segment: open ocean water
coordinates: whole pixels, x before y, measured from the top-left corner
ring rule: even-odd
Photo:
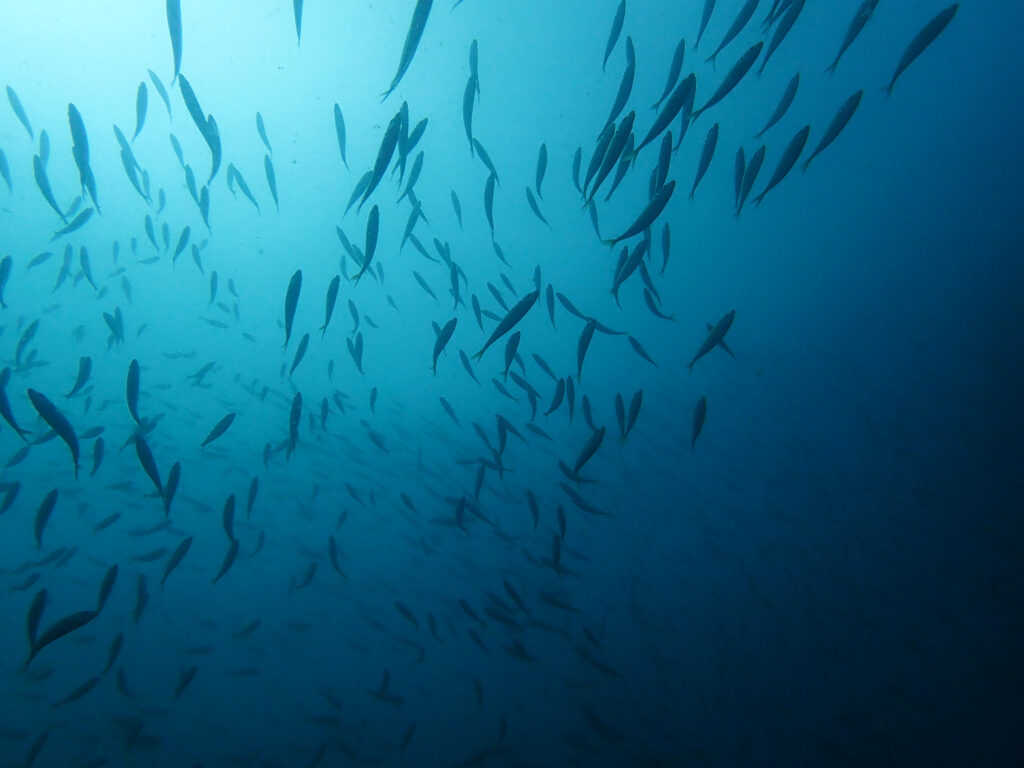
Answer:
[[[1021,94],[1023,5],[999,0],[687,0],[473,0],[117,1],[4,3],[0,31],[0,393],[0,766],[310,767],[315,766],[1024,766],[1024,509]]]

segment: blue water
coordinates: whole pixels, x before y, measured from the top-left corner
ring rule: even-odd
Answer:
[[[635,109],[637,140],[648,132],[679,37],[687,41],[681,78],[695,73],[699,108],[747,48],[770,37],[767,0],[713,66],[707,62],[744,2],[718,0],[700,48],[693,50],[703,4],[628,0],[621,37],[601,67],[618,2],[435,2],[409,69],[387,99],[416,3],[305,2],[299,46],[291,3],[182,2],[182,73],[218,129],[224,158],[210,183],[207,227],[167,136],[176,136],[200,192],[211,173],[211,153],[175,82],[165,3],[56,1],[3,8],[1,81],[17,92],[33,135],[0,103],[0,142],[12,187],[0,181],[0,255],[11,258],[0,325],[6,396],[27,443],[5,421],[0,438],[0,590],[0,764],[14,766],[460,766],[1024,765],[1021,568],[1022,343],[1019,95],[1024,89],[1018,4],[963,2],[952,22],[884,94],[907,44],[948,2],[881,3],[832,76],[826,74],[860,1],[809,2],[759,78],[756,66],[725,99],[692,122],[667,174],[677,188],[653,227],[646,267],[667,321],[651,314],[638,270],[610,295],[622,243],[612,251],[596,235],[570,170],[578,146],[586,169],[626,68],[626,36],[636,46],[636,80],[621,116]],[[99,211],[81,229],[50,240],[63,223],[41,195],[32,169],[43,129],[51,145],[45,171],[61,211],[90,209],[72,148],[68,103],[83,116]],[[622,233],[647,205],[661,137],[645,148],[607,203],[610,176],[594,198],[603,239]],[[344,209],[404,101],[410,129],[428,119],[401,181],[390,169],[362,208]],[[843,101],[860,89],[864,100],[836,142],[754,205],[791,138],[809,124],[808,158]],[[537,413],[505,367],[506,334],[467,373],[458,354],[479,352],[506,310],[539,286],[540,298],[519,324],[517,374],[538,393]],[[734,156],[754,156],[760,131],[794,73],[802,77],[793,107],[763,138],[767,157],[741,216],[734,216]],[[467,140],[462,106],[472,40],[480,53],[472,131],[496,167],[493,237],[484,212],[485,167]],[[96,436],[81,439],[80,470],[28,398],[29,388],[47,396],[80,435],[101,426],[105,454],[94,473]],[[371,207],[381,216],[376,254],[361,280],[342,279],[332,319],[321,337],[329,282],[360,270],[334,229],[362,251]],[[112,126],[133,137],[139,83],[145,82],[149,108],[130,153],[149,179],[149,202],[131,187]],[[417,153],[425,159],[414,191],[424,215],[414,230],[428,257],[401,239],[412,206],[399,198]],[[143,468],[135,437],[151,450],[162,487],[178,461],[181,479],[168,511]],[[549,286],[598,323],[579,377],[576,345],[588,322],[545,300]],[[718,147],[692,202],[688,197],[707,132],[718,123]],[[85,625],[42,647],[39,640],[63,616],[100,609]],[[567,477],[592,433],[581,398],[606,436],[576,478]],[[725,342],[689,366],[713,324],[735,310]],[[547,415],[556,386],[536,358],[573,383],[575,398]],[[542,142],[550,157],[537,202],[550,228],[527,206]],[[286,349],[285,292],[297,269],[303,280]],[[139,364],[138,426],[129,409],[125,386],[132,360]],[[432,374],[435,331],[454,317],[458,323]],[[626,440],[614,403],[643,400]],[[348,167],[341,161],[333,105],[344,113]],[[68,398],[84,356],[92,372],[79,392]],[[275,168],[279,211],[265,179],[265,154]],[[227,413],[237,414],[224,435],[200,445]],[[694,409],[703,396],[707,421],[694,441]],[[242,194],[229,164],[243,176],[260,210]],[[362,374],[347,346],[362,334]],[[302,402],[293,441],[288,417],[299,393]],[[38,513],[51,489],[58,493],[48,520]],[[107,602],[96,601],[105,576],[115,579]],[[147,69],[169,90],[169,114]],[[309,351],[289,376],[303,334]],[[461,271],[457,304],[448,259]],[[237,559],[212,583],[236,541]],[[32,605],[44,606],[32,641]],[[259,111],[272,152],[257,135]],[[660,233],[672,232],[667,265]],[[192,537],[176,568],[171,554]],[[233,526],[222,511],[234,495]]]

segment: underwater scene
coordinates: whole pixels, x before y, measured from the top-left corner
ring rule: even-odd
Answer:
[[[999,0],[436,0],[54,0],[4,4],[0,41],[0,766],[300,768],[339,766],[1024,766],[1024,217],[1021,213],[1024,4]]]

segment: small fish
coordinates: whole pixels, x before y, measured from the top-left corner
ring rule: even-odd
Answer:
[[[165,583],[168,577],[181,562],[187,553],[192,543],[193,539],[190,535],[182,541],[171,555],[165,568],[161,580],[161,586]]]
[[[759,205],[765,196],[783,180],[796,163],[806,144],[810,133],[809,124],[796,134],[785,150],[772,176],[764,190],[754,199],[755,205]]]
[[[857,92],[847,99],[836,114],[817,146],[801,167],[805,173],[812,160],[833,143],[852,118],[860,103],[863,95],[863,90]]]
[[[212,428],[207,436],[201,444],[201,447],[204,447],[224,434],[233,423],[235,419],[236,413],[232,411],[225,416]]]
[[[735,309],[725,314],[720,321],[709,331],[708,335],[689,364],[687,369],[692,372],[693,365],[702,357],[712,350],[715,346],[720,344],[731,327],[735,317]]]
[[[77,436],[69,421],[53,403],[41,393],[31,388],[27,390],[27,394],[33,406],[41,417],[68,446],[73,461],[75,478],[77,479],[79,467],[79,444]]]
[[[136,139],[141,132],[145,122],[147,112],[148,100],[148,90],[145,81],[141,81],[137,90],[136,109],[136,124],[132,139],[132,143]]]
[[[389,95],[397,88],[409,67],[415,54],[426,25],[432,5],[433,0],[417,0],[396,73],[389,87],[382,95],[382,101],[386,100]]]
[[[788,83],[786,88],[776,108],[766,124],[753,138],[759,139],[785,115],[792,104],[795,98],[800,81],[800,75],[798,72]]]
[[[902,74],[936,39],[949,24],[957,12],[959,3],[954,3],[936,16],[918,33],[905,50],[895,70],[890,83],[885,89],[887,95],[891,95],[896,82]]]
[[[831,75],[835,72],[841,58],[859,35],[873,14],[879,0],[865,0],[859,7],[847,30],[838,52],[833,62],[825,71]]]
[[[300,269],[295,271],[290,279],[285,298],[285,313],[284,317],[285,337],[284,347],[286,350],[291,335],[294,318],[302,283],[302,271]]]
[[[172,50],[173,62],[173,75],[171,83],[172,87],[180,72],[182,53],[182,26],[180,4],[180,0],[166,0],[166,15]]]
[[[707,405],[706,397],[702,396],[697,402],[694,413],[693,422],[691,444],[691,450],[695,449],[695,443],[703,428],[706,419]]]
[[[608,60],[619,38],[623,26],[626,8],[626,4],[625,0],[621,0],[617,8],[607,42],[602,64],[602,71],[604,71]]]

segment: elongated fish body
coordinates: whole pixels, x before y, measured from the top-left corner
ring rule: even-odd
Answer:
[[[675,49],[669,70],[668,76],[662,93],[658,100],[652,105],[652,109],[657,110],[663,101],[667,98],[674,88],[680,75],[685,55],[685,39],[681,38]]]
[[[232,539],[221,566],[217,574],[210,583],[215,584],[226,575],[236,560],[240,544],[239,539]]]
[[[402,123],[402,113],[398,112],[391,120],[386,130],[379,149],[371,175],[361,199],[360,206],[368,199],[383,178],[392,157],[398,144],[399,134]]]
[[[485,183],[484,196],[484,203],[485,213],[491,233],[492,241],[494,237],[493,203],[495,190],[496,176],[492,173],[487,179]]]
[[[346,129],[342,111],[339,104],[335,102],[334,107],[334,115],[336,135],[339,146],[339,150],[344,164],[348,168],[346,153]]]
[[[719,133],[719,124],[715,123],[709,131],[704,144],[700,158],[697,172],[689,197],[693,199],[697,187],[707,171],[713,158],[718,141]]]
[[[612,248],[619,242],[641,233],[651,226],[667,205],[675,188],[675,181],[672,181],[660,188],[631,226],[616,238],[603,241]]]
[[[166,17],[172,50],[173,64],[173,75],[171,83],[172,88],[179,75],[182,56],[182,28],[180,4],[180,0],[166,0]]]
[[[711,17],[715,8],[716,0],[704,0],[700,24],[696,41],[694,45],[694,51],[699,46]]]
[[[132,139],[133,142],[140,134],[145,122],[148,104],[148,90],[145,81],[141,81],[137,90],[136,109],[136,124]]]
[[[204,447],[223,435],[233,423],[237,414],[234,411],[225,416],[214,426],[201,444],[201,447]]]
[[[53,488],[44,498],[37,511],[34,526],[34,533],[37,544],[37,548],[41,548],[44,529],[51,515],[55,508],[58,497],[58,491]]]
[[[706,338],[691,361],[688,366],[688,370],[692,371],[693,365],[701,358],[713,349],[716,345],[720,344],[731,327],[735,317],[735,309],[725,315],[709,332]]]
[[[863,90],[857,92],[847,99],[836,114],[825,133],[810,156],[803,164],[802,168],[805,173],[814,158],[832,144],[839,135],[845,128],[855,113],[862,99]]]
[[[635,111],[631,111],[621,122],[616,129],[612,139],[607,148],[604,159],[596,175],[590,188],[588,202],[593,199],[597,191],[615,166],[623,152],[631,135],[635,119]]]
[[[658,137],[672,122],[678,114],[688,99],[692,99],[696,86],[696,77],[691,73],[677,86],[659,114],[647,134],[636,149],[634,155]]]
[[[895,70],[890,83],[885,89],[888,95],[891,95],[896,82],[904,71],[931,45],[952,20],[958,9],[958,3],[954,3],[936,16],[918,33],[905,50]]]
[[[490,346],[496,341],[511,330],[524,317],[537,301],[540,294],[540,290],[536,290],[526,295],[515,304],[498,324],[480,351],[473,356],[474,360],[479,360]]]
[[[465,87],[463,97],[463,116],[464,128],[472,156],[474,153],[472,122],[473,114],[473,108],[475,103],[476,97],[477,86],[475,78],[471,75],[468,80]]]
[[[743,179],[746,167],[746,158],[744,149],[741,145],[737,151],[734,162],[734,209],[738,209]]]
[[[164,496],[164,490],[154,456],[146,440],[141,436],[137,436],[134,441],[138,458],[144,470],[155,486],[161,498]]]
[[[436,377],[436,368],[438,359],[450,340],[453,334],[457,324],[457,317],[452,317],[442,328],[435,341],[433,352],[433,358],[432,371]]]
[[[334,310],[340,285],[340,276],[335,275],[328,287],[328,291],[326,296],[325,309],[325,319],[324,324],[319,328],[322,332],[322,339],[325,334]]]
[[[87,134],[81,114],[73,103],[69,103],[68,108],[69,125],[73,143],[72,152],[78,169],[82,187],[88,191],[90,198],[98,210],[95,181],[90,163],[90,154]]]
[[[746,166],[743,177],[742,184],[735,216],[739,216],[746,201],[752,189],[766,156],[767,149],[763,144],[750,159]]]
[[[284,316],[285,334],[284,348],[286,349],[290,339],[296,309],[302,282],[302,271],[300,269],[295,271],[290,279],[285,298],[285,312]]]
[[[74,475],[77,480],[79,465],[79,444],[77,436],[69,421],[53,403],[41,393],[31,388],[27,390],[27,394],[33,406],[42,418],[68,446],[74,465]]]
[[[695,443],[703,428],[706,419],[707,407],[706,397],[702,396],[698,401],[695,408],[693,420],[691,443],[691,450],[695,449]]]
[[[85,626],[96,617],[97,612],[92,610],[75,612],[63,617],[50,626],[37,637],[36,641],[32,646],[30,654],[25,663],[26,667],[41,650],[59,639]]]
[[[171,109],[169,96],[162,82],[153,70],[149,69],[147,71],[150,79],[162,101],[164,102],[169,118],[171,117]]]
[[[0,307],[7,308],[6,302],[4,298],[4,291],[11,274],[13,267],[13,258],[9,255],[5,255],[0,261]]]
[[[550,227],[550,225],[542,213],[530,187],[525,187],[525,195],[531,210],[538,219],[546,225]]]
[[[140,391],[140,367],[138,361],[134,359],[130,362],[126,383],[126,401],[129,412],[137,424],[141,423],[138,411],[138,402]]]
[[[161,585],[164,584],[169,576],[177,567],[181,563],[188,551],[193,541],[193,537],[189,536],[182,541],[171,555],[165,567],[161,580]]]
[[[29,134],[30,139],[34,140],[34,132],[26,112],[15,90],[8,84],[6,91],[9,103],[16,117]]]
[[[791,141],[784,152],[766,188],[755,199],[755,204],[759,205],[767,193],[775,187],[785,178],[797,161],[807,142],[811,126],[805,126]]]
[[[269,154],[267,154],[264,161],[266,180],[273,199],[275,203],[275,209],[279,211],[279,206],[276,176],[272,162]]]
[[[542,143],[539,149],[535,177],[535,189],[538,197],[543,198],[541,191],[542,182],[543,182],[548,163],[548,153],[546,143]]]
[[[748,0],[740,10],[719,46],[707,59],[707,62],[714,64],[720,52],[741,33],[752,17],[758,4],[758,0]],[[705,11],[710,15],[710,11],[705,7]]]
[[[739,60],[728,73],[723,81],[705,105],[692,113],[694,120],[707,109],[723,100],[739,83],[750,70],[760,54],[763,47],[763,42],[758,42],[744,53]]]
[[[362,276],[368,269],[375,253],[379,232],[379,209],[377,205],[374,205],[368,216],[365,240],[365,246],[364,257],[361,269],[353,278],[353,282],[357,284]]]
[[[417,0],[408,32],[406,37],[397,71],[389,87],[382,95],[382,101],[386,99],[398,86],[412,62],[427,22],[432,6],[433,0]]]
[[[764,127],[756,134],[754,138],[759,139],[785,115],[794,101],[800,82],[800,75],[798,72],[788,83],[786,88],[775,110]]]
[[[840,60],[848,49],[857,38],[873,14],[879,0],[865,0],[858,9],[848,28],[838,52],[833,62],[826,70],[830,74],[835,72]]]
[[[635,50],[631,37],[627,36],[626,43],[626,52],[627,64],[614,102],[609,115],[606,121],[606,125],[613,123],[622,111],[626,104],[632,91],[635,78]]]
[[[615,15],[606,45],[605,51],[602,64],[602,71],[604,71],[608,60],[621,34],[625,16],[626,6],[625,0],[621,0]]]
[[[13,191],[9,163],[5,154],[1,148],[0,151],[0,179],[2,179],[8,188],[9,192]]]
[[[600,168],[609,147],[614,136],[616,126],[612,123],[607,123],[597,141],[594,152],[591,158],[582,187],[584,195],[586,195],[591,181]]]
[[[758,76],[762,73],[769,60],[788,34],[795,23],[805,4],[805,0],[795,0],[790,5],[776,28],[770,41],[760,68],[758,72]]]
[[[297,40],[297,47],[301,44],[302,12],[303,14],[303,0],[293,0],[293,11]]]

